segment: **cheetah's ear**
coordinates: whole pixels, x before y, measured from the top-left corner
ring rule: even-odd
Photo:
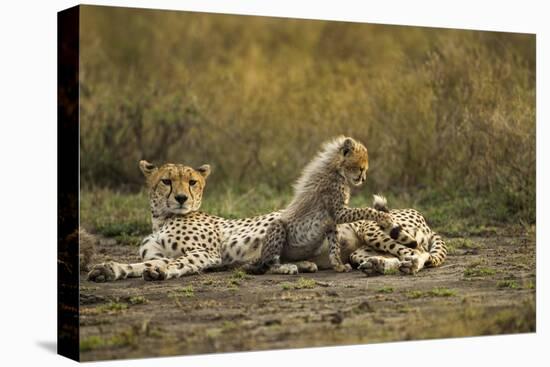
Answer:
[[[141,160],[139,163],[139,166],[141,170],[145,177],[148,177],[153,173],[159,169],[153,164],[145,160]]]
[[[211,168],[210,165],[206,164],[203,165],[195,169],[197,170],[196,171],[200,173],[205,179],[209,176],[211,172]]]
[[[353,149],[354,144],[353,139],[349,138],[346,138],[342,144],[341,151],[342,149],[342,154],[345,156],[347,156]]]

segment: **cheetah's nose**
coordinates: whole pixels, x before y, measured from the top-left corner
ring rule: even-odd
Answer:
[[[176,201],[181,205],[181,204],[185,203],[185,202],[188,198],[187,196],[183,194],[180,194],[175,196]]]

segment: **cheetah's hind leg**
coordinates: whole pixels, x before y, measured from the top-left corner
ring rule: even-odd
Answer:
[[[259,275],[268,272],[272,274],[298,274],[298,266],[294,264],[280,264],[280,257],[284,246],[286,242],[286,229],[284,223],[280,220],[275,220],[270,225],[265,236],[265,242],[262,248],[260,259],[259,259],[254,263],[246,265],[243,268],[247,273]]]

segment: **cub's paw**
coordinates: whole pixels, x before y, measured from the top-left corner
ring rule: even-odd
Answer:
[[[270,272],[273,274],[286,274],[293,275],[298,274],[298,267],[294,264],[283,264],[276,267],[272,268]]]
[[[112,281],[116,280],[116,274],[114,268],[115,264],[111,262],[106,262],[108,263],[103,263],[94,265],[88,274],[88,280],[95,282],[105,282]]]
[[[385,275],[394,274],[398,272],[400,263],[399,259],[395,258],[373,257],[369,257],[364,262],[359,265],[358,269],[362,271],[368,275],[385,274]]]
[[[346,263],[347,264],[340,264],[334,267],[333,269],[337,272],[350,272],[352,269],[351,265]]]
[[[164,265],[154,265],[150,266],[146,266],[146,267],[143,272],[143,279],[146,281],[159,281],[166,280],[168,276],[167,269],[168,268]]]

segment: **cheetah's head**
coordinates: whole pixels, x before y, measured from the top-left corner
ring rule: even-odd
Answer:
[[[345,177],[349,184],[356,186],[360,186],[366,181],[368,166],[368,155],[367,148],[359,142],[349,137],[347,137],[342,139],[339,152],[341,156],[340,172]]]
[[[142,159],[139,163],[140,168],[145,177],[150,196],[150,201],[153,211],[161,215],[179,214],[180,215],[195,211],[200,208],[204,188],[206,183],[206,179],[210,173],[210,166],[206,164],[196,168],[191,167],[178,164],[167,163],[159,167]]]

